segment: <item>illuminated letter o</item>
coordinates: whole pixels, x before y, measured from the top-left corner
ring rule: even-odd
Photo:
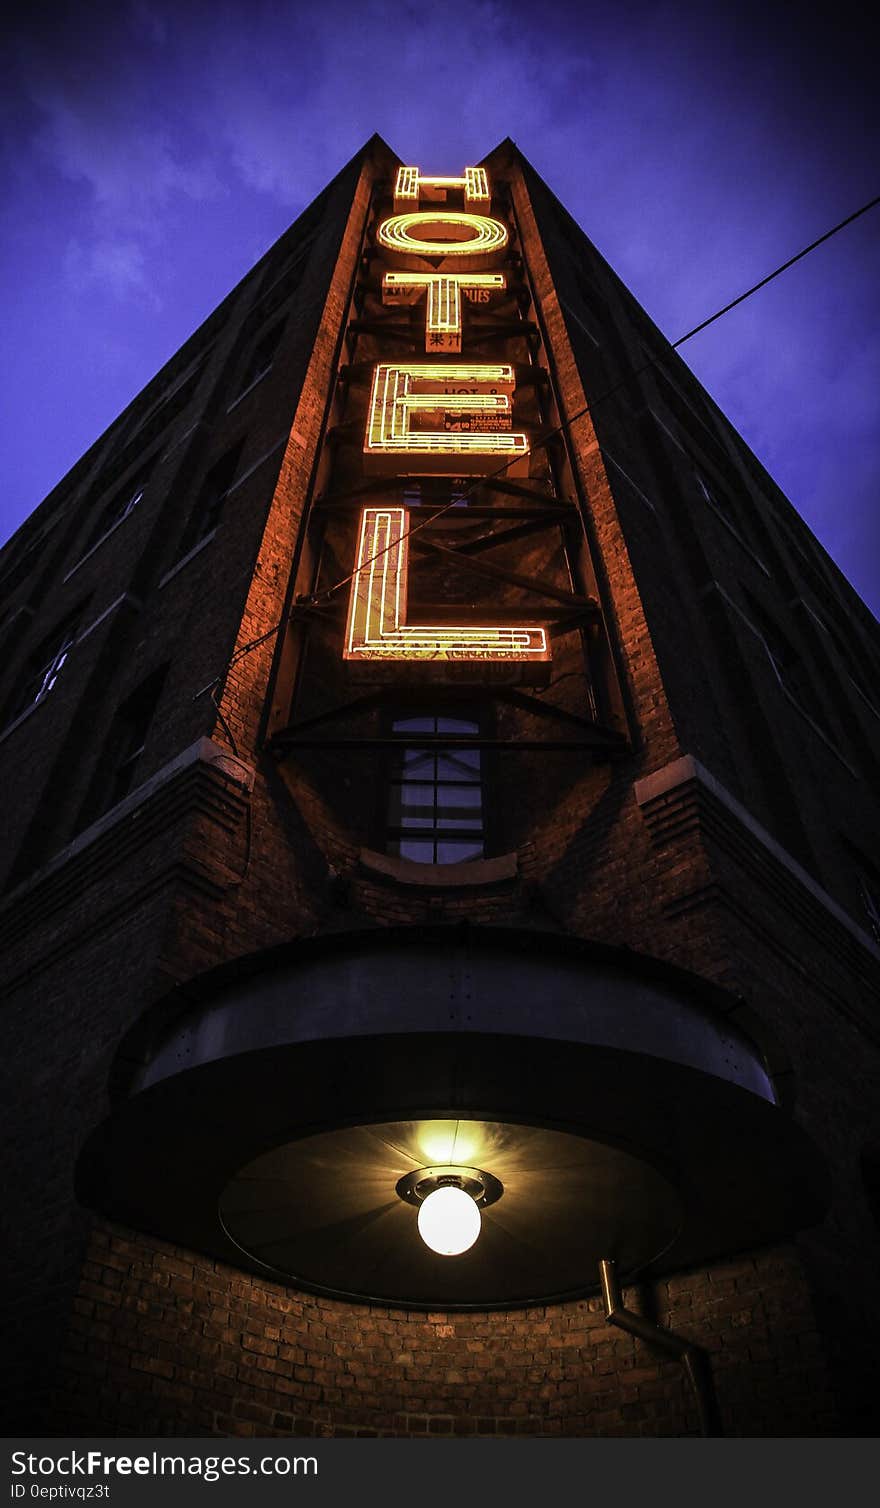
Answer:
[[[504,248],[508,240],[507,230],[503,223],[489,216],[464,212],[417,211],[395,215],[383,222],[378,229],[378,241],[385,249],[413,256],[467,256],[491,254]],[[446,230],[450,239],[435,239],[440,230]],[[434,233],[434,239],[422,238],[420,232]]]

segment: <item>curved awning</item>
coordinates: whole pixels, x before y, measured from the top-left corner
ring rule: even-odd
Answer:
[[[242,960],[178,990],[138,1024],[120,1050],[113,1079],[121,1092],[112,1114],[90,1137],[79,1160],[78,1189],[83,1202],[134,1226],[301,1287],[357,1299],[422,1307],[506,1307],[573,1297],[596,1289],[598,1259],[612,1256],[624,1274],[668,1270],[785,1237],[823,1217],[827,1176],[811,1142],[779,1105],[759,1048],[730,1020],[737,1002],[692,976],[629,953],[555,936],[465,926],[388,929],[327,936]],[[481,1240],[462,1258],[436,1258],[418,1242],[414,1212],[395,1193],[396,1182],[419,1167],[437,1163],[481,1166],[504,1185],[504,1196],[485,1211]]]

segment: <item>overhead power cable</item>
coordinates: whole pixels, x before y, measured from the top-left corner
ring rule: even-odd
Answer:
[[[689,340],[761,289],[840,231],[880,203],[880,196],[877,196],[847,217],[778,267],[772,272],[672,343],[674,349]]]

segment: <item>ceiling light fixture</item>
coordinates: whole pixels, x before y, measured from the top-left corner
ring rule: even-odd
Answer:
[[[503,1186],[498,1179],[482,1170],[451,1165],[418,1169],[402,1178],[396,1185],[396,1192],[403,1200],[418,1207],[418,1232],[425,1244],[439,1256],[460,1256],[474,1245],[480,1234],[482,1224],[481,1209],[497,1201],[503,1193]]]

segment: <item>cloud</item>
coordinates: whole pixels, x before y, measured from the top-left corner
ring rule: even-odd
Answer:
[[[173,143],[162,129],[105,108],[98,114],[92,112],[87,102],[71,102],[61,89],[48,85],[33,93],[45,120],[35,140],[36,150],[50,161],[63,176],[86,184],[93,194],[96,207],[109,214],[129,216],[142,229],[148,226],[151,214],[176,194],[205,203],[224,192],[214,167],[207,161],[187,161],[184,155],[178,157]]]
[[[585,117],[585,89],[598,73],[593,47],[587,34],[569,35],[535,23],[524,8],[483,0],[449,0],[441,9],[368,0],[356,10],[340,0],[327,0],[319,6],[284,8],[256,5],[253,26],[243,31],[236,7],[219,3],[209,37],[205,39],[204,90],[193,103],[201,131],[223,144],[235,173],[249,187],[288,203],[301,202],[303,181],[318,189],[375,130],[399,151],[435,170],[481,156],[514,127],[524,136],[541,135],[544,126]]]
[[[71,239],[65,252],[64,265],[65,278],[75,293],[82,293],[96,286],[110,291],[117,300],[122,300],[133,294],[142,294],[154,310],[161,308],[161,301],[149,286],[147,258],[141,245],[134,240],[114,239],[100,239],[87,244]]]
[[[175,88],[176,74],[183,61],[167,44],[168,30],[163,16],[144,3],[105,12],[103,6],[74,13],[63,8],[53,27],[40,26],[42,11],[30,29],[19,27],[13,39],[21,91],[33,123],[23,147],[43,176],[50,167],[63,178],[88,189],[94,212],[105,220],[125,215],[131,228],[148,229],[151,216],[178,196],[199,202],[211,201],[226,191],[210,152],[193,138],[185,67]],[[163,79],[161,91],[155,86],[158,75]]]
[[[694,0],[465,0],[431,7],[408,0],[211,0],[89,0],[31,0],[8,23],[16,68],[0,106],[14,201],[15,255],[39,247],[45,275],[34,278],[34,300],[45,299],[46,247],[68,246],[59,263],[67,287],[89,297],[89,317],[102,285],[114,306],[126,298],[137,308],[183,309],[165,341],[171,351],[192,320],[193,297],[218,297],[374,131],[427,171],[456,171],[510,134],[668,336],[675,339],[874,193],[878,101],[858,23],[841,0],[834,27],[804,11],[793,34],[779,7],[751,0],[708,8]],[[864,222],[816,254],[821,276],[802,284],[796,271],[777,283],[800,290],[788,302],[762,292],[682,351],[795,501],[831,517],[837,504],[836,466],[853,473],[850,497],[867,507],[869,469],[862,462],[871,374],[847,379],[846,366],[865,328],[877,328]],[[862,235],[861,262],[842,253]]]
[[[167,18],[153,5],[146,0],[133,0],[128,8],[133,36],[164,46],[169,40],[169,26]]]

